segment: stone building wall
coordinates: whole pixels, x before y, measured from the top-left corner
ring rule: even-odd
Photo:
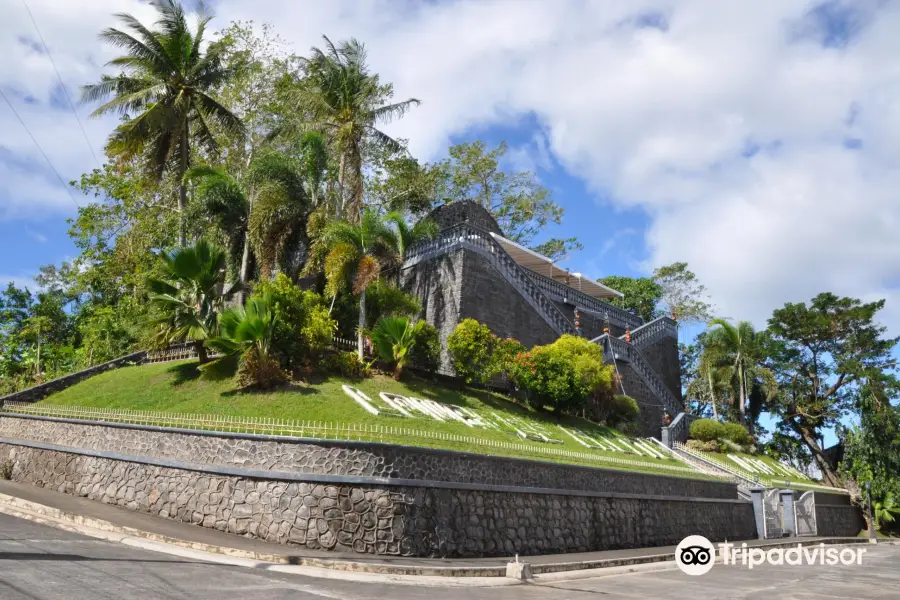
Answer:
[[[815,508],[816,527],[818,536],[851,537],[856,537],[860,531],[866,528],[865,520],[859,507],[842,504],[821,504],[817,501]]]
[[[470,453],[419,448],[368,442],[313,440],[296,441],[259,435],[198,432],[117,424],[95,424],[61,419],[2,416],[0,420],[0,441],[23,441],[58,445],[96,452],[174,461],[206,467],[212,466],[325,476],[367,477],[493,485],[508,485],[586,491],[732,499],[737,497],[736,487],[733,483],[632,473],[617,470],[575,466],[534,460],[494,457]]]
[[[714,500],[605,494],[540,493],[523,488],[508,489],[413,486],[388,487],[356,481],[330,485],[191,469],[87,455],[74,450],[62,451],[0,442],[0,461],[11,461],[13,480],[130,508],[134,510],[254,538],[313,549],[409,556],[471,557],[519,554],[524,555],[670,545],[691,534],[701,534],[714,541],[749,539],[756,535],[752,504],[736,500]]]
[[[682,395],[680,365],[678,343],[677,339],[672,337],[664,337],[647,347],[639,350],[652,367],[662,381],[677,398],[681,401]]]
[[[658,398],[648,387],[638,373],[633,370],[628,362],[616,360],[616,366],[621,379],[625,394],[635,399],[640,410],[639,422],[640,426],[640,435],[659,439],[661,436],[662,420],[665,409]],[[616,391],[621,394],[621,388]],[[674,414],[669,416],[674,419]]]

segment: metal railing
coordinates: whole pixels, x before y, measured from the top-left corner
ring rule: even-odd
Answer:
[[[475,226],[464,223],[443,231],[434,239],[416,245],[408,251],[404,266],[406,268],[461,248],[472,250],[487,260],[506,279],[558,334],[570,333],[575,335],[575,329],[573,325],[530,275],[528,271],[515,262],[496,240],[487,231]]]
[[[638,348],[644,348],[665,337],[674,337],[677,341],[678,335],[678,330],[677,323],[669,317],[662,316],[631,331],[630,330],[631,344]],[[619,337],[624,340],[624,335]]]
[[[591,341],[599,344],[604,348],[604,352],[613,357],[627,362],[661,402],[666,410],[671,414],[679,414],[684,412],[684,406],[680,401],[659,378],[656,372],[649,364],[640,352],[630,344],[606,333]]]
[[[609,319],[610,323],[623,329],[640,328],[644,322],[640,317],[620,308],[593,297],[577,289],[535,272],[529,270],[528,275],[533,279],[540,289],[554,299],[560,301],[565,301],[600,317]]]
[[[502,454],[538,458],[544,458],[593,466],[657,471],[695,477],[699,471],[686,467],[668,464],[655,460],[651,461],[633,460],[598,454],[570,451],[537,444],[514,443],[476,437],[376,424],[327,422],[230,416],[226,415],[169,413],[154,411],[124,410],[9,402],[1,408],[5,413],[74,419],[78,420],[233,433],[259,434],[291,438],[400,443],[417,446],[452,446],[483,454]]]

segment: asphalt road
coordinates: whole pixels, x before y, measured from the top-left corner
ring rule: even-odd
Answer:
[[[716,565],[709,574],[691,578],[676,570],[621,575],[554,583],[495,588],[438,588],[326,580],[194,561],[85,537],[0,514],[0,600],[95,600],[133,598],[152,600],[186,599],[215,600],[262,598],[269,600],[294,599],[395,600],[454,600],[462,597],[480,600],[599,599],[767,599],[900,599],[900,546],[868,546],[861,566],[841,566],[757,567],[751,571],[740,567]]]

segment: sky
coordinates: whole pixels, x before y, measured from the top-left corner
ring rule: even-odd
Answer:
[[[507,167],[533,170],[567,212],[562,226],[547,229],[546,236],[577,236],[585,247],[563,264],[588,276],[648,274],[657,266],[685,260],[708,289],[718,314],[763,326],[773,310],[788,302],[807,301],[821,291],[888,302],[881,318],[891,334],[900,335],[900,51],[900,3],[880,0],[810,2],[805,0],[609,0],[348,1],[218,0],[211,3],[219,28],[236,19],[271,23],[298,53],[305,53],[326,34],[335,41],[354,36],[368,45],[371,67],[395,85],[395,99],[420,98],[422,105],[385,129],[392,135],[408,139],[413,154],[423,161],[441,159],[451,143],[479,139],[510,144]],[[115,51],[97,40],[98,31],[115,24],[113,13],[128,12],[148,22],[153,9],[138,0],[0,0],[0,87],[65,182],[96,166],[114,119],[88,119],[91,107],[78,104],[78,86],[97,80]],[[64,188],[6,102],[0,97],[0,281],[29,282],[41,264],[55,263],[75,255],[65,224],[88,199]],[[75,103],[85,134],[68,103],[66,91]],[[28,8],[51,52],[46,54]],[[66,86],[60,86],[51,56]]]

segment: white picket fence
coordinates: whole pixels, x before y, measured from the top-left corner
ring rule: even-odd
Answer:
[[[235,433],[246,433],[298,438],[363,441],[383,441],[425,446],[440,442],[487,454],[502,453],[539,458],[549,458],[603,467],[645,470],[650,469],[675,475],[696,476],[700,473],[695,469],[652,461],[633,460],[597,454],[577,452],[535,444],[514,443],[476,437],[376,424],[356,423],[344,423],[231,416],[225,415],[168,413],[153,411],[126,410],[7,402],[1,410],[11,413],[92,421]]]

